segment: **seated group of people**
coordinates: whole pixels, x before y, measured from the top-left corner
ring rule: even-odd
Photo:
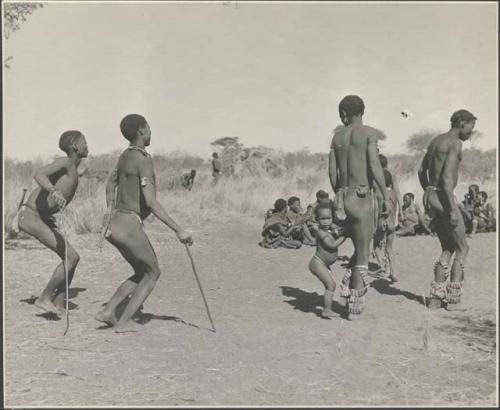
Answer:
[[[331,205],[333,210],[333,202],[326,191],[320,190],[316,193],[316,202],[308,206],[306,211],[304,212],[301,205],[300,198],[293,196],[286,200],[282,198],[276,200],[274,204],[274,208],[267,210],[264,225],[262,231],[262,239],[259,245],[265,248],[275,248],[282,247],[294,249],[298,249],[303,245],[316,246],[316,239],[317,223],[314,212],[315,208],[321,203],[327,203]]]
[[[431,219],[428,215],[421,210],[419,206],[414,200],[415,198],[413,193],[409,192],[404,194],[403,199],[403,204],[398,218],[399,222],[396,231],[397,236],[413,236],[418,235],[433,234],[433,232],[430,225]]]
[[[478,184],[471,184],[468,189],[468,193],[466,193],[462,202],[458,204],[460,210],[463,216],[466,228],[466,232],[470,236],[480,232],[496,232],[496,222],[495,211],[492,205],[488,201],[488,194],[484,191],[480,191]]]

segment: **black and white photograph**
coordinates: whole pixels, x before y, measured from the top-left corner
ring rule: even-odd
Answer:
[[[19,1],[2,1],[3,299],[3,408],[41,408],[400,407],[498,407],[498,398],[498,3],[493,1],[420,2],[276,1]]]

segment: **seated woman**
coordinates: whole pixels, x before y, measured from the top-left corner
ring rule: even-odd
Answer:
[[[431,234],[431,231],[429,227],[429,223],[426,219],[425,215],[414,201],[414,194],[409,192],[404,195],[403,200],[403,205],[401,213],[402,214],[397,229],[397,236],[414,236],[418,234]]]
[[[263,239],[258,243],[261,247],[273,249],[275,248],[282,247],[296,249],[300,248],[302,244],[302,241],[292,239],[292,232],[295,230],[300,229],[300,227],[292,225],[287,215],[287,204],[286,200],[280,198],[274,202],[274,208],[270,213],[269,211],[262,230],[262,235]]]
[[[492,205],[487,202],[488,196],[485,191],[480,191],[478,197],[478,203],[474,209],[474,216],[477,221],[477,228],[476,232],[496,232],[496,225],[495,212]]]

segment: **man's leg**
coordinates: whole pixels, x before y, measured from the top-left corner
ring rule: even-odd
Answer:
[[[364,197],[358,197],[356,193],[351,191],[347,193],[345,200],[345,209],[347,213],[351,236],[355,248],[354,259],[354,265],[351,270],[351,274],[344,276],[342,296],[348,297],[348,319],[351,320],[357,319],[364,309],[364,298],[368,288],[368,266],[370,251],[370,243],[373,237],[375,227],[373,222],[374,214],[371,197],[368,195]]]
[[[435,220],[435,227],[438,238],[440,242],[442,251],[438,261],[434,264],[434,279],[431,283],[430,299],[428,306],[431,309],[441,308],[443,303],[447,300],[447,284],[449,266],[451,258],[455,249],[452,238],[450,234],[450,229],[447,221],[441,218]]]
[[[138,330],[136,325],[132,320],[132,316],[138,311],[152,291],[160,275],[160,271],[156,255],[146,235],[141,226],[133,235],[129,243],[128,250],[134,259],[134,270],[137,272],[143,272],[139,282],[135,286],[130,294],[130,298],[118,322],[114,328],[115,332],[122,333],[134,331]]]
[[[20,212],[19,221],[19,225],[20,229],[36,238],[45,246],[56,253],[60,257],[62,261],[56,268],[48,283],[35,303],[36,306],[46,311],[54,313],[62,313],[59,307],[55,305],[53,299],[54,295],[65,290],[65,271],[64,267],[65,249],[65,242],[64,238],[60,232],[49,227],[40,217],[37,213],[29,208],[26,208]],[[79,261],[79,256],[75,250],[68,244],[68,280],[72,279],[77,265]]]
[[[469,247],[466,240],[465,227],[463,220],[459,217],[459,224],[451,231],[451,235],[455,248],[455,255],[451,269],[450,282],[447,289],[447,302],[448,300],[447,309],[449,310],[453,310],[461,300],[462,289],[464,278],[464,269],[467,256],[469,251]]]

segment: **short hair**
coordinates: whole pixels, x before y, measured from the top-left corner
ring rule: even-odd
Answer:
[[[288,199],[288,206],[290,206],[297,201],[301,201],[300,200],[298,197],[294,196],[293,196]]]
[[[137,114],[129,114],[122,119],[120,123],[120,129],[123,135],[127,140],[131,142],[137,137],[137,133],[140,128],[144,127],[147,123],[146,119],[142,116]]]
[[[193,169],[191,170],[191,174],[196,175],[196,171],[197,170]]]
[[[333,212],[332,203],[319,203],[314,210],[314,214],[317,218],[318,217],[321,210],[325,209],[329,210],[332,214],[333,216]]]
[[[483,197],[485,201],[488,199],[488,195],[485,191],[481,191],[480,190],[479,195],[483,196]]]
[[[353,95],[348,95],[343,98],[339,104],[338,108],[341,118],[343,111],[349,118],[353,116],[359,115],[363,115],[365,107],[363,100],[359,96]]]
[[[388,164],[388,160],[387,159],[384,155],[380,154],[379,155],[379,160],[381,165],[383,169],[387,168]]]
[[[474,191],[479,191],[479,186],[476,184],[472,184],[468,186],[469,190],[472,189],[476,190]]]
[[[414,199],[414,194],[410,192],[407,193],[406,194],[405,192],[404,197],[407,196],[411,198],[413,201]]]
[[[386,169],[383,169],[384,176],[385,182],[386,187],[392,187],[393,183],[392,176],[391,172]]]
[[[326,191],[322,190],[320,190],[316,192],[316,196],[317,200],[323,199],[327,199],[329,196],[329,195]]]
[[[218,153],[216,152],[215,151],[212,155],[213,158],[218,158]]]
[[[462,122],[469,122],[473,120],[477,120],[477,117],[476,117],[470,112],[464,109],[462,109],[453,113],[450,119],[451,125],[454,128],[460,126],[461,121]]]
[[[79,138],[83,137],[83,135],[80,131],[76,130],[70,130],[62,133],[59,140],[59,148],[68,155],[70,153],[71,147]]]
[[[287,201],[281,198],[275,201],[274,206],[275,211],[279,212],[283,210],[287,207]]]

